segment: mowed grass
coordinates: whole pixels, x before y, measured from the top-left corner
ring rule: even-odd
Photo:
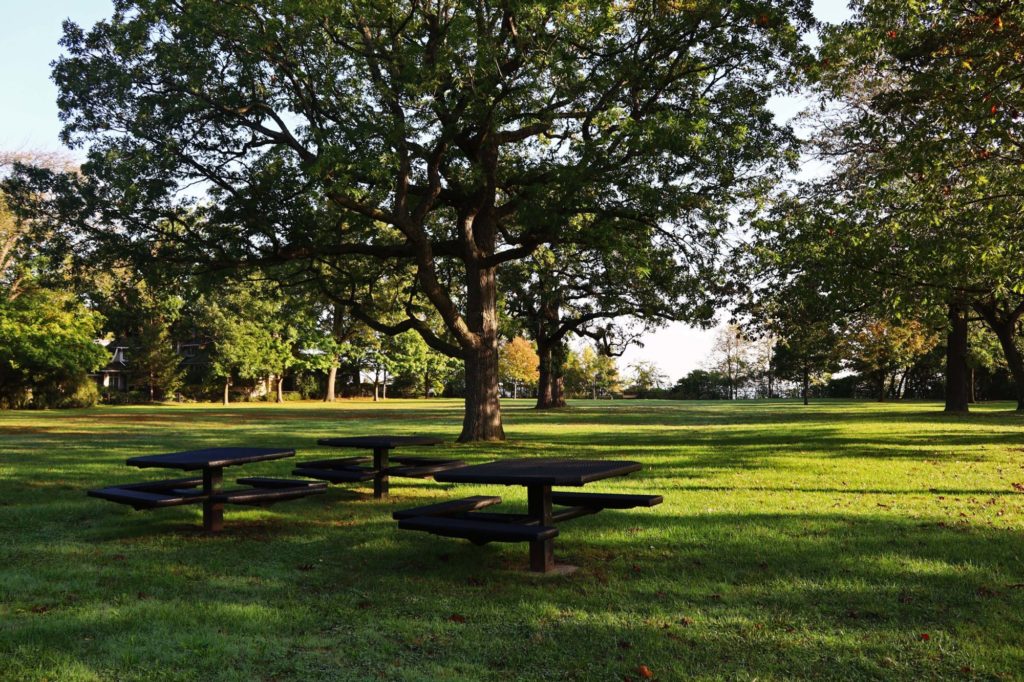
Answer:
[[[500,494],[511,509],[525,505],[524,489],[446,485],[411,479],[394,480],[390,501],[374,502],[366,488],[339,486],[322,495],[263,509],[228,507],[223,535],[203,536],[197,506],[143,512],[84,496],[86,488],[176,475],[125,467],[128,456],[215,445],[292,446],[300,459],[339,454],[315,445],[317,437],[385,433],[438,435],[452,442],[460,429],[461,403],[437,400],[366,403],[102,408],[85,411],[0,413],[0,679],[99,680],[640,680],[649,669],[656,679],[1015,679],[1024,668],[1024,421],[1005,404],[982,405],[965,417],[945,417],[937,404],[742,402],[574,402],[568,410],[536,414],[527,401],[505,402],[506,444],[447,445],[429,450],[479,462],[505,457],[629,458],[643,462],[644,471],[587,489],[664,494],[665,504],[652,509],[607,512],[566,523],[556,543],[556,559],[580,566],[569,576],[530,575],[525,545],[486,545],[399,531],[389,515],[396,509],[474,494]],[[243,475],[289,475],[294,459],[226,470],[228,481]]]

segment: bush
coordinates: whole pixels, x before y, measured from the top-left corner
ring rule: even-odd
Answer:
[[[95,406],[99,403],[101,396],[98,388],[95,382],[86,377],[84,381],[80,381],[76,387],[59,401],[57,406],[60,408],[90,408]]]
[[[61,409],[94,407],[100,400],[101,396],[99,390],[94,381],[84,374],[71,377],[59,382],[52,382],[38,386],[32,393],[31,407],[42,409]]]

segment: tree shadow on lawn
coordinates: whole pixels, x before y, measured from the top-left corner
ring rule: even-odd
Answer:
[[[957,425],[975,423],[1005,422],[1009,424],[1024,425],[1024,416],[1014,410],[1012,403],[1005,403],[1006,409],[996,409],[994,405],[966,414],[948,414],[943,412],[941,403],[928,402],[912,403],[876,403],[864,401],[817,402],[805,407],[796,401],[671,401],[663,403],[642,401],[623,401],[582,406],[577,404],[554,410],[535,410],[515,409],[506,411],[512,424],[580,424],[698,426],[768,424],[787,424],[817,422],[890,422]]]
[[[1019,532],[971,526],[946,527],[906,520],[837,514],[727,514],[669,515],[655,511],[603,513],[562,525],[555,558],[581,567],[570,576],[543,577],[528,573],[525,545],[482,546],[397,529],[378,509],[336,508],[336,513],[353,512],[357,525],[339,528],[312,524],[300,514],[262,519],[233,534],[230,522],[223,536],[199,539],[183,531],[164,538],[91,538],[101,556],[124,555],[125,576],[105,566],[106,595],[61,606],[79,614],[102,612],[108,599],[132,602],[137,591],[146,593],[145,605],[120,609],[116,622],[86,617],[48,626],[37,614],[21,613],[2,639],[17,645],[51,627],[43,642],[60,637],[75,644],[99,631],[114,639],[160,633],[174,641],[200,637],[225,650],[240,632],[262,641],[281,631],[283,639],[267,651],[251,650],[246,665],[295,673],[371,644],[369,656],[352,656],[336,674],[401,679],[398,669],[387,674],[391,660],[402,659],[409,670],[431,665],[521,679],[621,679],[646,663],[666,680],[704,675],[839,678],[961,676],[965,667],[981,675],[1015,674],[1024,659],[1017,637],[1024,626]],[[113,655],[72,644],[71,649],[87,663],[109,670],[111,663],[96,657]],[[267,611],[263,625],[232,620],[255,603]],[[35,551],[52,565],[63,564],[60,547],[38,546]],[[20,597],[30,603],[53,591],[42,579]],[[195,669],[188,656],[166,654],[172,663]],[[66,567],[72,584],[76,572],[89,570],[80,563]],[[296,646],[309,637],[321,646]]]

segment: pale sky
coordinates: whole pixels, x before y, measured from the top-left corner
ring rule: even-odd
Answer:
[[[111,13],[111,0],[0,0],[0,92],[5,96],[0,111],[0,150],[60,150],[61,146],[58,137],[61,125],[58,118],[55,87],[50,78],[50,64],[60,53],[61,22],[68,18],[86,27]],[[654,361],[672,382],[703,364],[710,348],[714,332],[690,328],[682,324],[674,324],[644,338],[644,348],[632,348],[618,361],[623,370],[638,360]],[[815,0],[814,7],[819,19],[832,22],[843,21],[849,14],[845,0]],[[803,107],[799,100],[781,98],[773,104],[779,120],[787,120]]]

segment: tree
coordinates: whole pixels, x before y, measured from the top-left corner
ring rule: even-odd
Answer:
[[[728,380],[717,372],[700,369],[696,369],[679,379],[671,390],[672,397],[685,400],[697,400],[724,399],[728,398],[730,391],[730,385]]]
[[[846,343],[855,368],[874,378],[878,400],[883,402],[888,395],[900,396],[902,380],[916,360],[938,344],[938,338],[917,321],[912,321],[896,324],[883,320],[872,319],[865,321],[848,336]]]
[[[1018,388],[1018,408],[1024,411],[1024,361],[1014,340],[1024,311],[1024,284],[1019,266],[1024,257],[1021,235],[1024,202],[1021,140],[1024,135],[1024,95],[1006,77],[1018,68],[1024,9],[1017,3],[985,4],[870,0],[856,5],[853,19],[824,33],[821,94],[834,108],[819,141],[822,152],[835,163],[835,170],[818,188],[827,199],[820,203],[830,220],[819,222],[817,237],[847,268],[855,267],[895,309],[943,306],[948,320],[946,384],[946,411],[966,411],[969,400],[968,339],[970,314],[977,314],[997,335]]]
[[[42,407],[76,406],[73,401],[75,393],[91,381],[86,375],[102,366],[107,360],[107,353],[95,340],[100,332],[102,317],[86,308],[70,293],[53,291],[42,288],[33,288],[24,291],[12,300],[0,300],[0,407],[20,407],[30,403]]]
[[[566,383],[572,393],[579,395],[586,395],[595,400],[604,395],[610,396],[620,389],[618,370],[614,358],[597,353],[591,345],[585,345],[580,353],[570,352],[567,357],[565,373]]]
[[[632,382],[633,390],[637,392],[641,397],[652,390],[660,389],[664,388],[667,377],[658,367],[653,361],[636,361],[629,368],[632,373]]]
[[[38,204],[40,197],[33,193],[26,193],[8,176],[19,167],[25,165],[71,173],[76,172],[73,163],[66,155],[32,151],[10,152],[0,151],[0,179],[4,180],[0,190],[0,298],[11,301],[33,286],[52,284],[64,273],[64,260],[61,256],[65,251],[64,234],[55,234],[47,221],[34,219],[29,206]]]
[[[712,291],[719,279],[715,269],[717,238],[713,231],[707,232],[705,240],[692,239],[682,243],[667,239],[637,245],[629,231],[606,230],[597,243],[588,243],[582,238],[575,244],[540,248],[528,259],[505,269],[503,277],[506,313],[518,322],[520,330],[535,340],[540,361],[537,409],[564,407],[563,378],[566,339],[571,335],[608,343],[612,326],[625,320],[638,322],[629,334],[618,339],[617,344],[622,351],[640,332],[650,330],[672,320],[685,320],[696,325],[710,321],[714,311]]]
[[[499,356],[499,377],[512,383],[513,398],[517,398],[519,386],[532,386],[537,383],[539,376],[539,357],[532,344],[520,335],[503,344]]]
[[[713,343],[709,360],[709,369],[717,372],[725,378],[729,386],[728,399],[732,400],[737,397],[739,388],[746,376],[751,362],[752,343],[744,334],[741,328],[733,324],[729,324],[720,328],[716,335]]]
[[[154,319],[144,323],[140,333],[132,339],[131,350],[128,360],[132,382],[146,386],[150,401],[154,401],[158,395],[163,396],[173,395],[182,385],[181,357],[176,351],[167,327],[160,319]]]
[[[97,213],[115,217],[124,236],[169,260],[222,266],[300,264],[357,319],[387,334],[415,329],[437,351],[464,360],[467,404],[460,441],[503,439],[498,392],[498,270],[544,244],[562,242],[574,217],[597,216],[595,231],[613,224],[643,244],[667,232],[682,241],[725,219],[728,208],[791,139],[765,106],[770,96],[793,82],[795,67],[804,65],[801,33],[813,23],[809,0],[747,0],[696,7],[678,3],[593,0],[583,3],[516,2],[431,4],[383,1],[226,4],[214,0],[118,2],[113,18],[86,30],[67,22],[62,43],[67,53],[54,66],[67,142],[90,145],[88,171]],[[374,316],[376,270],[405,282],[404,320],[391,321]],[[210,190],[201,206],[177,190],[199,183]],[[443,324],[440,335],[419,313],[429,307]]]
[[[267,291],[256,282],[229,283],[198,300],[196,319],[198,329],[215,343],[210,363],[213,374],[221,380],[223,387],[223,404],[229,404],[230,388],[235,377],[249,380],[264,379],[285,365],[285,346],[282,342],[279,320],[274,319],[281,304],[267,295]]]

